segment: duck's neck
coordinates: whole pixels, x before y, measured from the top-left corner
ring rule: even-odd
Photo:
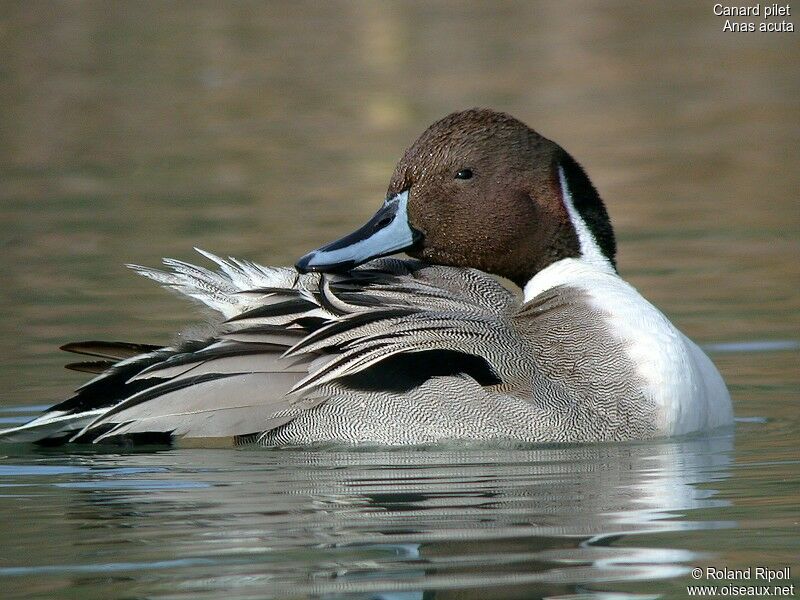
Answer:
[[[579,244],[580,260],[590,264],[601,270],[609,270],[614,271],[614,266],[612,262],[606,255],[598,242],[596,235],[591,231],[583,217],[575,206],[575,201],[572,194],[570,182],[568,181],[564,166],[559,165],[558,172],[562,195],[562,199],[573,228],[577,236]]]
[[[613,261],[615,242],[605,209],[596,192],[581,168],[570,156],[567,161],[558,166],[558,174],[563,203],[578,241],[578,256],[563,258],[554,262],[537,272],[524,286],[524,298],[526,302],[550,288],[600,274],[616,276],[616,270]],[[574,192],[579,193],[584,204],[584,214],[576,207]],[[588,224],[583,214],[592,220],[592,229]],[[589,206],[593,212],[587,212]]]

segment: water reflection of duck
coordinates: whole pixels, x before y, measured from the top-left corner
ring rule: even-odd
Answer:
[[[453,114],[433,124],[406,152],[395,169],[383,207],[362,229],[302,257],[296,269],[267,267],[202,253],[220,266],[217,272],[167,259],[168,272],[136,267],[141,273],[215,308],[226,319],[208,339],[187,341],[173,348],[94,342],[66,345],[66,349],[103,359],[71,367],[100,374],[70,398],[27,425],[0,434],[6,440],[100,440],[146,436],[259,441],[270,446],[322,442],[417,444],[449,439],[548,441],[624,440],[679,434],[732,423],[729,395],[719,373],[704,353],[615,272],[615,239],[605,207],[582,168],[563,149],[510,116],[488,110],[471,110]],[[487,273],[505,277],[524,289],[524,303]],[[379,259],[402,250],[419,260]]]
[[[671,586],[664,580],[686,574],[698,557],[692,531],[736,526],[725,518],[728,501],[715,490],[730,474],[734,437],[729,431],[646,442],[515,448],[456,444],[425,448],[318,451],[203,451],[185,451],[82,455],[78,461],[85,471],[59,483],[60,493],[45,495],[48,514],[65,515],[49,550],[63,562],[70,549],[92,546],[96,552],[82,559],[81,572],[108,576],[108,562],[127,564],[126,580],[143,596],[177,590],[192,597],[213,598],[235,589],[238,597],[303,597],[371,600],[566,597],[593,589],[643,594]],[[42,515],[23,511],[21,519],[6,522],[6,539],[15,540]],[[33,564],[51,568],[52,555],[29,557]]]

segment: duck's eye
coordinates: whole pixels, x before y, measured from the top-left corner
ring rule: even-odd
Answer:
[[[468,168],[464,169],[462,169],[457,172],[455,176],[456,179],[464,179],[464,180],[472,178],[473,174],[472,170]]]

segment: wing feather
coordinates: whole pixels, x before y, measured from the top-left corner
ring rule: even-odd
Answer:
[[[398,355],[440,350],[481,358],[499,378],[514,379],[516,367],[501,359],[516,352],[499,352],[497,356],[484,357],[487,337],[501,349],[516,347],[510,319],[519,304],[513,294],[488,275],[475,270],[425,265],[417,260],[379,259],[342,275],[299,274],[292,268],[261,266],[248,261],[220,257],[200,249],[196,250],[218,267],[214,270],[173,259],[164,259],[165,270],[133,266],[134,270],[221,313],[225,319],[208,340],[191,340],[172,347],[96,341],[67,344],[63,349],[102,360],[70,364],[71,368],[100,374],[77,390],[76,395],[27,425],[0,433],[0,439],[38,439],[71,436],[73,440],[105,440],[141,433],[165,433],[177,437],[225,438],[265,433],[326,400],[327,383],[346,389],[346,377],[374,368]]]

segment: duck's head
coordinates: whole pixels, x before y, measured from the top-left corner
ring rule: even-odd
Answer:
[[[615,253],[614,235],[604,205],[582,168],[560,147],[511,116],[484,108],[454,113],[434,123],[408,148],[396,167],[382,207],[362,228],[301,258],[296,265],[299,271],[341,272],[377,257],[402,252],[431,263],[475,268],[505,277],[522,286],[544,267],[564,258],[585,258],[613,269]]]

